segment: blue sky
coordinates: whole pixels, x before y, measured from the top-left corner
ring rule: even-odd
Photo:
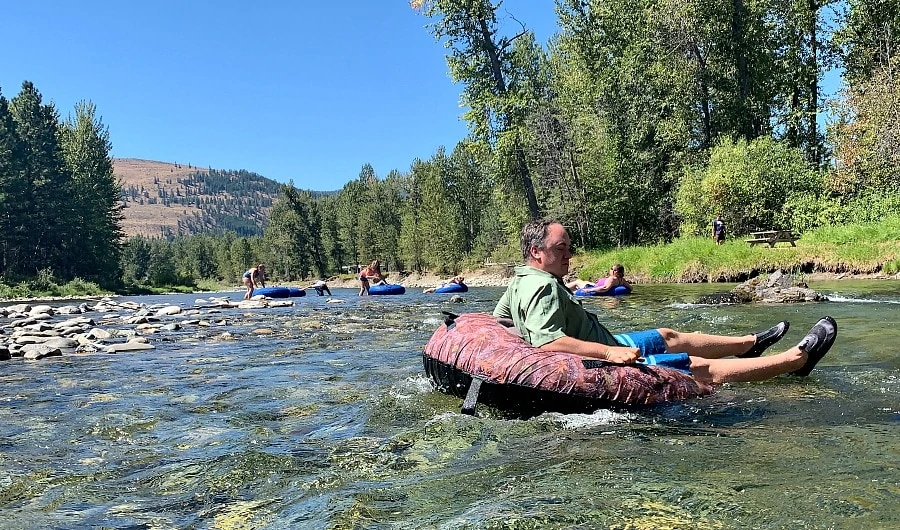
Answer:
[[[341,2],[246,2],[195,0],[140,2],[85,0],[81,2],[35,0],[7,3],[3,10],[3,30],[0,35],[0,90],[9,99],[16,95],[25,79],[33,82],[47,102],[53,101],[64,118],[80,100],[93,100],[111,135],[114,156],[149,159],[223,169],[244,169],[306,189],[335,190],[358,176],[362,164],[371,163],[380,177],[395,169],[406,171],[415,158],[429,158],[441,144],[451,150],[467,133],[459,105],[460,87],[449,80],[443,48],[424,27],[426,19],[409,8],[405,0],[352,0]],[[524,22],[543,43],[557,30],[553,0],[505,0],[502,10]]]

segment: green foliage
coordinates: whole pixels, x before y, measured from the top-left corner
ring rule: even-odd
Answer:
[[[424,13],[432,19],[431,31],[450,51],[446,56],[451,78],[463,84],[461,103],[467,110],[464,115],[473,133],[474,139],[491,147],[497,147],[497,180],[523,193],[531,218],[537,217],[540,213],[530,168],[523,149],[522,129],[528,107],[537,102],[540,95],[541,78],[538,74],[540,54],[532,33],[524,29],[511,37],[503,35],[497,13],[501,3],[494,4],[491,0],[434,0],[425,3]]]
[[[779,246],[772,248],[764,246],[750,246],[741,239],[727,241],[719,247],[711,238],[695,236],[680,237],[667,244],[628,247],[601,252],[591,252],[578,256],[580,278],[593,280],[605,275],[610,265],[621,262],[626,268],[626,276],[654,282],[734,281],[751,273],[771,271],[777,268],[790,271],[801,271],[812,262],[821,270],[840,272],[875,272],[881,270],[889,275],[900,259],[900,215],[895,215],[875,222],[855,223],[832,227],[821,227],[804,233],[795,247]]]
[[[900,240],[900,211],[876,221],[848,223],[836,226],[824,226],[811,231],[803,235],[803,241],[813,245],[829,244],[838,247],[846,245],[877,245],[882,243],[895,244]]]
[[[875,73],[896,58],[898,52],[897,39],[900,34],[900,4],[895,0],[846,0],[843,13],[842,25],[835,34],[835,41],[841,48],[845,78],[851,86],[855,87],[868,82]]]
[[[821,190],[821,175],[809,167],[798,150],[768,138],[759,138],[751,142],[723,140],[711,151],[709,164],[703,169],[688,169],[677,192],[676,209],[682,217],[681,233],[694,235],[708,232],[711,221],[717,214],[722,213],[730,234],[745,234],[755,230],[791,228],[791,212],[785,205],[799,205],[798,201],[815,195]]]
[[[20,166],[23,170],[14,174],[8,185],[15,197],[6,213],[9,217],[7,239],[14,249],[5,265],[6,270],[15,273],[36,274],[38,270],[50,267],[65,276],[72,277],[74,261],[68,255],[77,248],[78,231],[75,219],[76,211],[70,200],[72,196],[72,177],[66,166],[58,138],[60,126],[58,112],[53,104],[44,104],[40,93],[31,82],[25,81],[20,92],[10,103],[9,108],[16,127],[16,134],[22,145]]]
[[[67,282],[62,281],[56,277],[52,269],[46,268],[41,270],[34,276],[26,279],[18,280],[10,277],[6,278],[0,278],[0,299],[33,298],[64,297],[95,296],[110,293],[96,284],[77,277]]]
[[[464,242],[459,203],[453,200],[449,186],[450,164],[442,149],[430,162],[418,166],[420,171],[418,176],[421,180],[421,208],[418,216],[419,220],[420,239],[422,246],[422,258],[429,266],[439,273],[444,274],[458,271],[463,257]]]
[[[282,190],[282,195],[276,202],[270,216],[269,224],[264,235],[269,255],[267,259],[268,267],[273,276],[294,280],[307,276],[310,266],[310,256],[309,247],[311,236],[310,225],[318,221],[310,218],[310,206],[307,194],[302,195],[291,187],[285,186]]]
[[[850,198],[814,196],[795,196],[785,204],[785,210],[790,212],[791,225],[795,230],[804,231],[823,226],[834,226],[846,223],[866,223],[875,222],[900,214],[900,192],[888,192],[870,191]]]
[[[75,115],[69,117],[61,127],[59,136],[62,150],[68,170],[72,177],[69,204],[75,214],[71,218],[77,241],[75,245],[79,256],[79,260],[72,260],[71,273],[107,285],[115,285],[121,274],[119,268],[122,234],[121,225],[123,217],[121,202],[121,187],[114,175],[110,154],[111,146],[108,129],[97,115],[95,104],[88,102],[79,102],[75,108]]]

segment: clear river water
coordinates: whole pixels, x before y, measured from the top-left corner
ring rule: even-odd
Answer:
[[[257,310],[226,309],[216,316],[228,324],[151,336],[155,351],[64,356],[27,363],[18,358],[0,364],[0,528],[371,528],[375,529],[688,528],[900,528],[900,281],[850,281],[810,284],[832,298],[831,302],[782,306],[705,306],[692,303],[700,295],[729,289],[731,285],[641,285],[630,297],[585,300],[614,331],[665,326],[684,330],[744,335],[788,318],[793,325],[781,345],[794,345],[821,315],[834,315],[840,327],[836,345],[809,378],[786,377],[762,383],[726,385],[711,397],[633,411],[601,411],[578,415],[546,414],[524,419],[482,406],[475,417],[459,414],[461,400],[434,390],[422,371],[421,353],[444,309],[456,312],[490,312],[503,288],[473,288],[462,303],[449,303],[449,295],[407,295],[360,298],[350,289],[334,289],[338,304],[314,296],[296,299],[294,307]],[[201,294],[121,298],[142,303],[192,305]]]

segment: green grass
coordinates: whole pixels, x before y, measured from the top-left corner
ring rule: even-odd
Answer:
[[[894,275],[900,268],[900,215],[874,223],[824,227],[802,234],[795,247],[782,243],[773,248],[763,245],[751,246],[744,241],[746,236],[737,237],[718,247],[711,238],[684,237],[667,244],[625,248],[579,254],[574,258],[581,279],[593,279],[606,276],[610,265],[621,262],[626,268],[626,276],[643,282],[677,282],[732,281],[781,268],[793,272],[834,272],[871,273],[879,271]]]
[[[0,299],[43,298],[71,297],[73,298],[111,294],[111,292],[101,288],[97,284],[77,278],[65,283],[59,284],[50,273],[41,272],[36,278],[19,281],[11,284],[0,282]]]

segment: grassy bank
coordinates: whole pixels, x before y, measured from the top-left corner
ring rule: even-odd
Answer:
[[[782,242],[773,248],[763,245],[751,246],[743,240],[748,236],[737,236],[718,247],[710,237],[686,237],[677,239],[671,243],[578,254],[573,260],[581,279],[594,279],[607,275],[610,265],[621,262],[626,268],[627,276],[641,282],[690,282],[741,281],[761,273],[770,272],[778,268],[796,273],[826,272],[860,274],[882,273],[892,275],[900,272],[900,215],[875,223],[824,227],[804,233],[794,247]]]
[[[79,279],[75,279],[64,283],[59,283],[51,276],[40,274],[36,278],[18,281],[10,284],[0,282],[0,300],[9,300],[33,298],[76,298],[88,296],[98,296],[112,293],[103,289],[96,284]]]

